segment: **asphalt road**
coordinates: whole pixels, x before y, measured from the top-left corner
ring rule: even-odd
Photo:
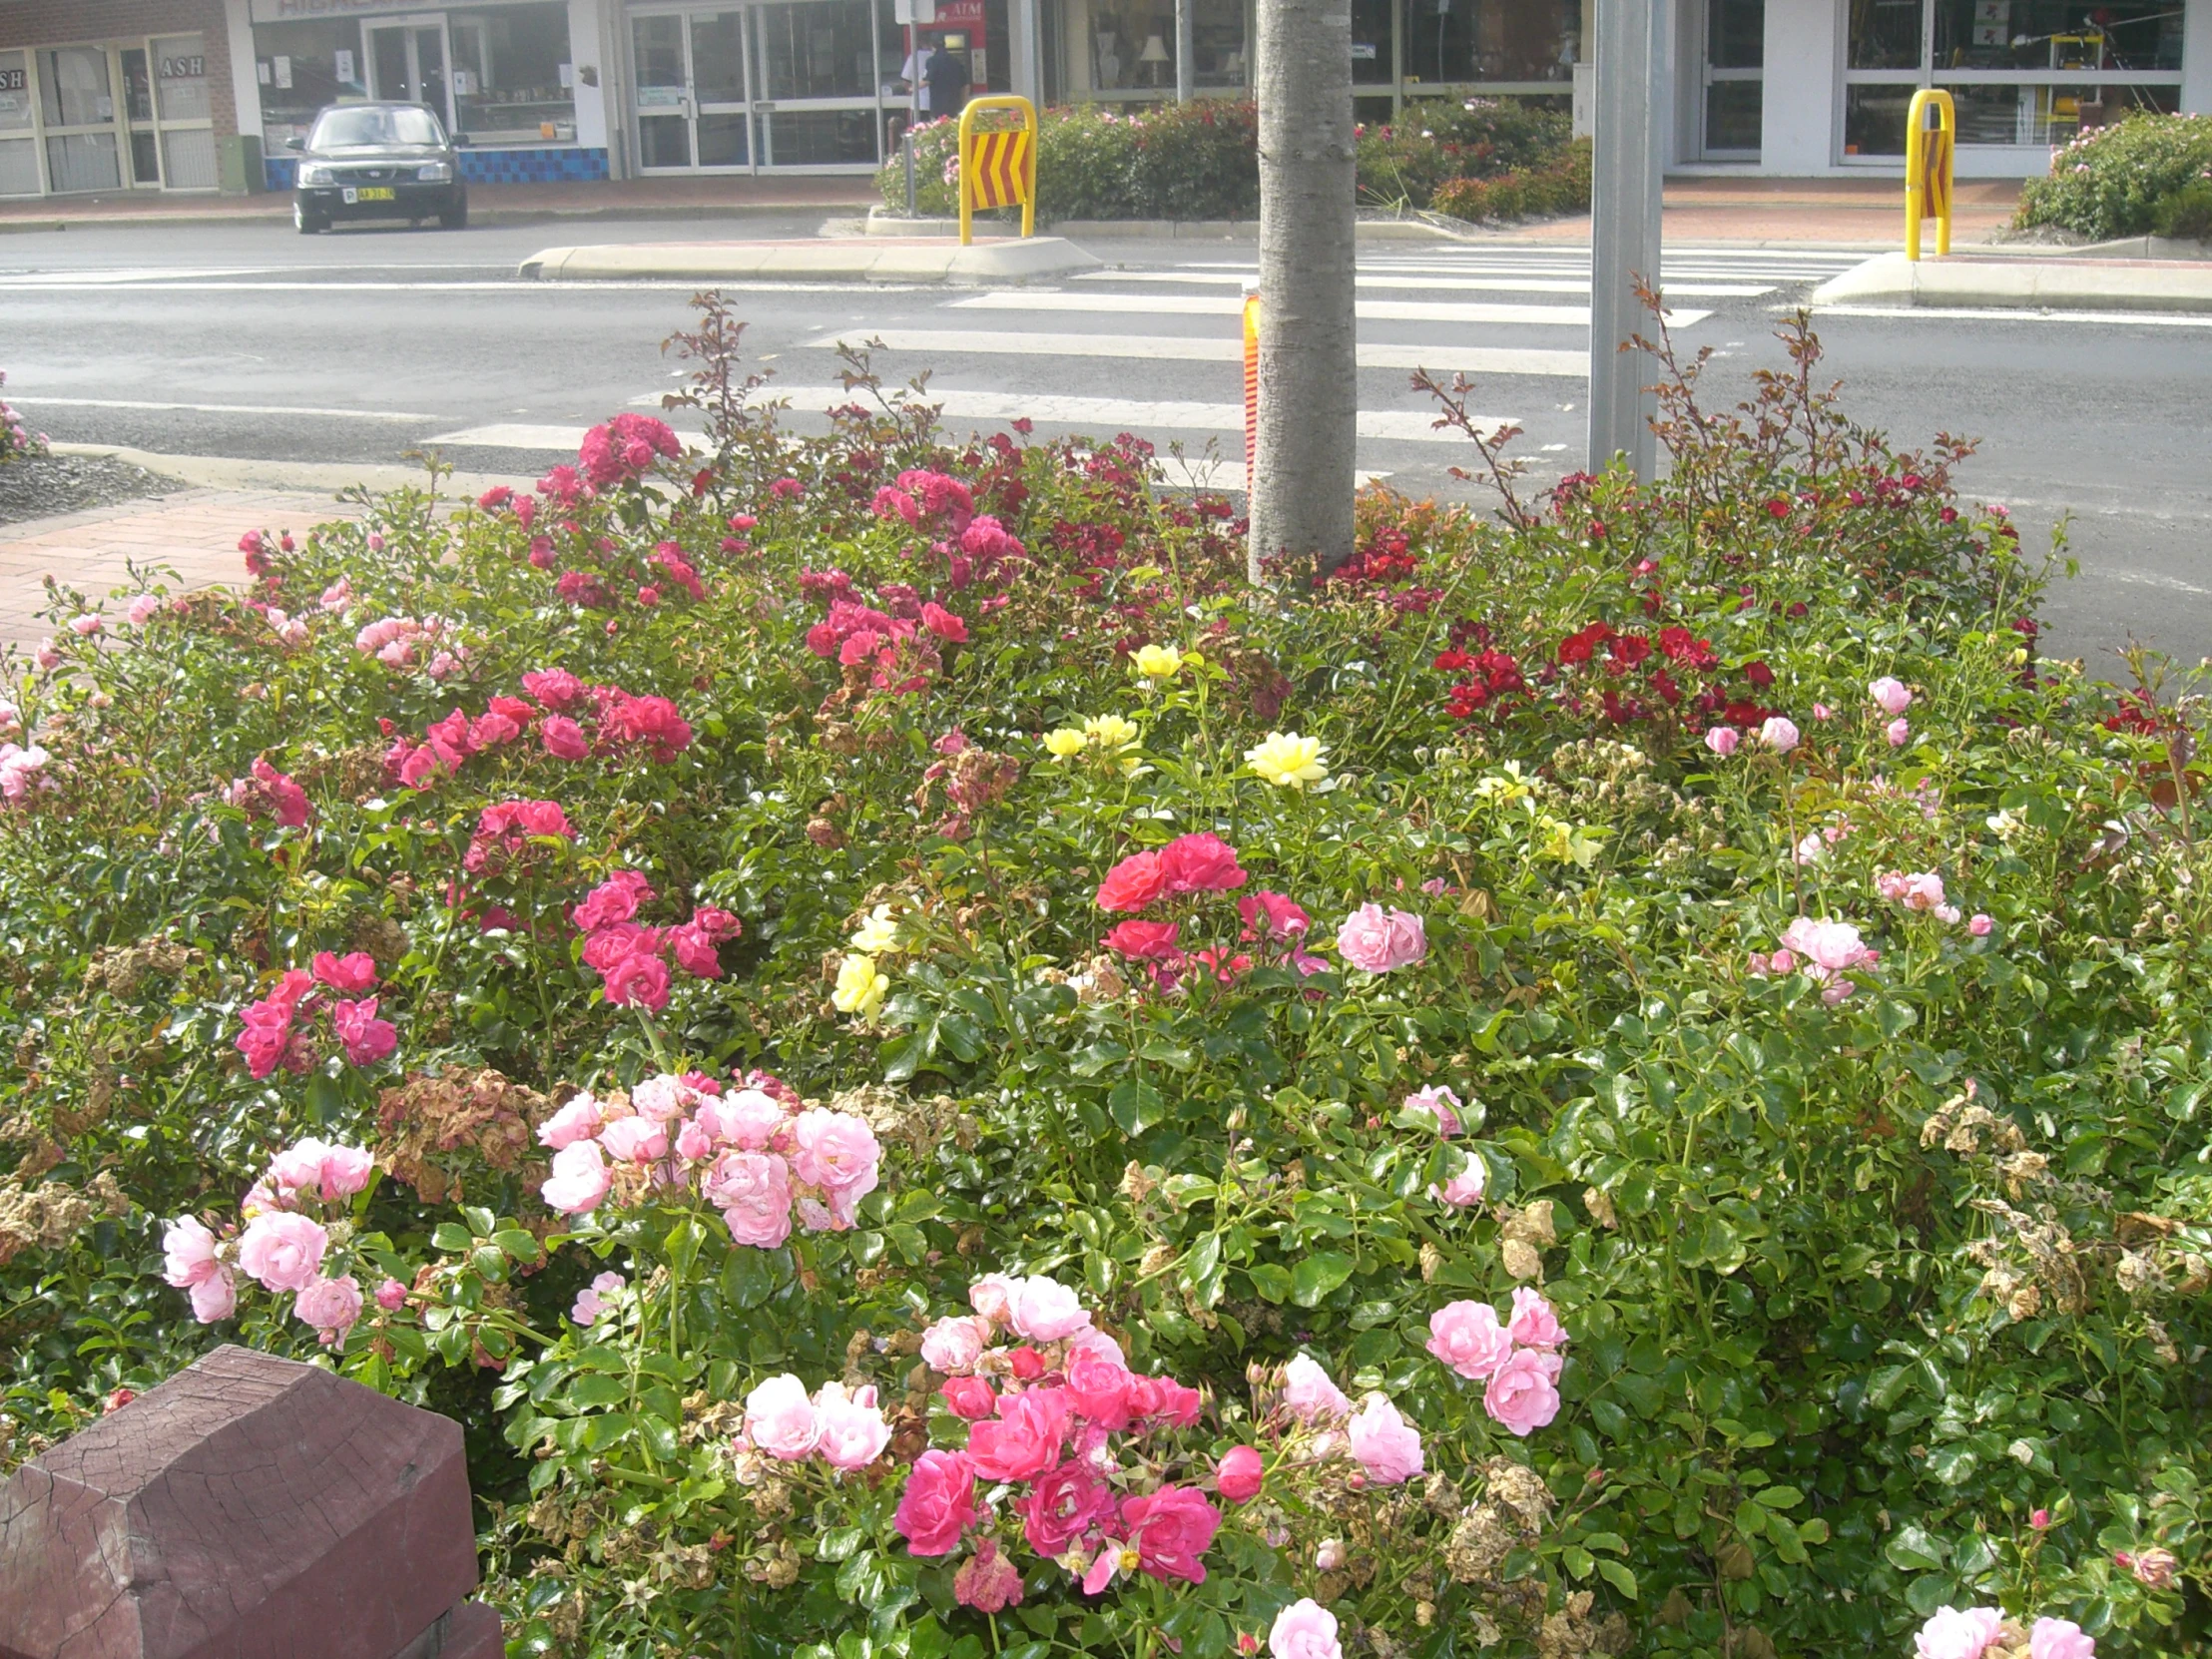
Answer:
[[[679,372],[660,343],[686,320],[691,282],[549,284],[514,278],[518,262],[549,243],[686,240],[732,235],[736,227],[625,222],[462,231],[350,230],[308,240],[277,224],[201,225],[0,235],[0,359],[9,395],[54,438],[198,455],[390,462],[430,442],[465,469],[532,473],[571,452],[577,430],[625,406],[648,406]],[[2066,522],[2081,575],[2056,586],[2046,607],[2049,648],[2117,674],[2119,649],[2138,641],[2192,665],[2212,653],[2212,319],[1826,313],[1817,324],[1853,416],[1910,443],[1949,430],[1981,441],[1963,476],[1970,494],[2010,505],[2032,543]],[[842,400],[831,341],[883,336],[886,378],[928,370],[951,425],[991,427],[1026,412],[1042,431],[1140,432],[1233,482],[1242,471],[1235,309],[1252,243],[1099,243],[1109,271],[1052,287],[991,290],[730,283],[751,323],[746,342],[799,414]],[[1582,465],[1587,251],[1564,247],[1389,243],[1362,251],[1359,465],[1409,489],[1467,493],[1446,471],[1474,457],[1427,430],[1428,404],[1407,386],[1409,365],[1468,368],[1479,413],[1517,419],[1538,481]],[[1771,329],[1822,278],[1855,262],[1844,252],[1670,248],[1664,273],[1683,347],[1713,346],[1708,395],[1744,395],[1754,368],[1784,364]],[[744,224],[747,237],[813,235],[820,215]]]

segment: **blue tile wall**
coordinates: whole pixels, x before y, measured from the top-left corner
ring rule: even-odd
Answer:
[[[507,184],[602,181],[609,177],[608,151],[604,148],[571,146],[554,148],[462,150],[461,171],[465,182],[476,184]],[[297,162],[291,157],[268,157],[264,160],[268,191],[284,194],[293,188]]]

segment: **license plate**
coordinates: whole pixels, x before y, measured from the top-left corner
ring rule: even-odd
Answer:
[[[391,187],[362,187],[358,188],[346,188],[343,192],[343,201],[350,206],[362,202],[390,202],[396,199],[396,192]]]

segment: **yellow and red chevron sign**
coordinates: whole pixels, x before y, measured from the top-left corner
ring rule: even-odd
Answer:
[[[971,216],[976,209],[1021,206],[1023,237],[1033,236],[1036,189],[1036,114],[1029,100],[1016,96],[994,96],[970,100],[961,113],[958,132],[960,241],[965,245],[972,242]],[[979,129],[974,119],[980,112],[1005,109],[1019,114],[1022,126]]]

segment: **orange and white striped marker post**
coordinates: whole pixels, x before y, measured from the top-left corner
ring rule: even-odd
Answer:
[[[1034,235],[1037,118],[1033,104],[1023,96],[1001,95],[970,100],[961,113],[958,127],[960,244],[972,243],[972,211],[1018,205],[1022,210],[1022,237]],[[977,129],[974,120],[978,113],[991,110],[1015,110],[1022,119],[1021,127]]]
[[[1246,285],[1243,309],[1246,486],[1248,494],[1253,487],[1258,453],[1259,413],[1259,344],[1260,294],[1256,283]]]

